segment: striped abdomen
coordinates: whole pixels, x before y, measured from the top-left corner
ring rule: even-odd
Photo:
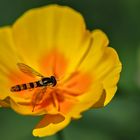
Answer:
[[[16,85],[10,88],[12,89],[9,89],[13,92],[18,92],[24,90],[35,88],[43,86],[40,82],[42,81],[37,81],[35,82],[27,83],[19,85]]]

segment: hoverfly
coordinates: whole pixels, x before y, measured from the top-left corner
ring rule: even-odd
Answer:
[[[57,83],[56,78],[53,76],[49,77],[45,77],[35,70],[29,66],[23,63],[17,63],[17,65],[20,70],[21,71],[25,74],[27,74],[29,76],[33,77],[37,76],[41,78],[40,80],[33,82],[21,84],[13,86],[12,86],[10,90],[12,91],[10,92],[19,92],[25,90],[31,89],[38,88],[38,90],[36,90],[34,94],[35,94],[35,97],[32,103],[33,103],[33,108],[32,112],[33,112],[36,104],[42,99],[45,92],[46,92],[47,86],[51,86],[54,87]]]

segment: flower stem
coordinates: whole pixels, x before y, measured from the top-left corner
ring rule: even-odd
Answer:
[[[64,140],[64,138],[63,131],[59,131],[56,135],[57,136],[57,140]]]

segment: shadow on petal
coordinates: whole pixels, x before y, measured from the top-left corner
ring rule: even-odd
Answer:
[[[100,98],[91,108],[97,108],[105,106],[104,105],[104,104],[106,97],[106,92],[104,88],[102,94]]]
[[[52,115],[49,114],[45,115],[43,119],[40,121],[36,127],[36,128],[40,128],[45,127],[52,123],[55,124],[59,123],[65,120],[65,117],[60,114],[54,114]]]

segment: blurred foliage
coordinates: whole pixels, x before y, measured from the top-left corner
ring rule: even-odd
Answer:
[[[3,26],[11,24],[21,15],[27,10],[32,8],[55,3],[63,5],[68,5],[81,12],[84,17],[87,24],[87,28],[91,30],[97,28],[101,29],[109,36],[110,42],[110,46],[116,49],[119,54],[121,60],[123,64],[123,70],[121,74],[121,78],[119,84],[118,92],[113,100],[107,107],[100,109],[88,111],[83,114],[83,118],[79,120],[74,121],[64,130],[64,134],[65,140],[71,140],[71,138],[74,140],[78,139],[83,140],[87,139],[92,140],[92,139],[97,140],[139,140],[140,138],[139,134],[140,126],[139,117],[140,119],[140,112],[139,108],[140,104],[140,42],[140,0],[119,0],[115,1],[109,0],[102,1],[104,0],[60,0],[0,0],[0,26]],[[17,139],[24,140],[36,140],[40,138],[35,138],[31,134],[32,129],[40,119],[40,117],[22,116],[17,114],[11,110],[7,109],[1,109],[0,114],[0,139],[5,140],[13,140]],[[50,140],[56,140],[56,136],[52,136],[45,138],[41,138],[43,140],[47,139]]]

